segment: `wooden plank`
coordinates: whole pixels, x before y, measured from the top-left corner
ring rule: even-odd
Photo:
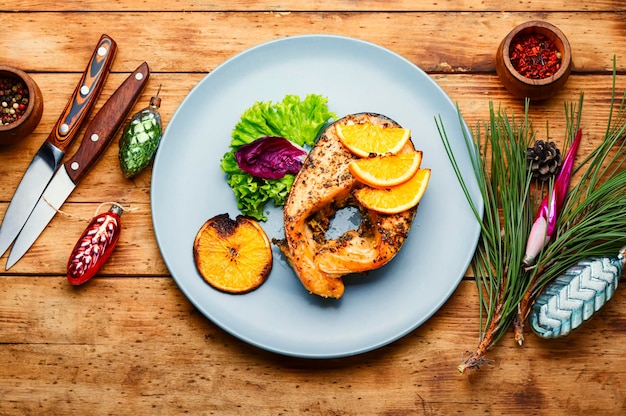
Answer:
[[[344,415],[473,414],[540,415],[566,414],[625,414],[626,390],[621,372],[626,362],[626,346],[618,340],[626,328],[623,307],[626,297],[621,289],[595,318],[565,340],[544,341],[528,333],[526,345],[518,347],[508,333],[488,354],[489,364],[480,371],[460,376],[456,369],[463,355],[477,346],[479,314],[475,283],[467,276],[450,299],[432,319],[402,339],[370,353],[340,359],[310,360],[279,356],[244,343],[211,323],[187,300],[167,271],[154,238],[150,213],[150,168],[132,181],[122,178],[114,143],[26,257],[8,272],[0,271],[0,414],[324,414]],[[311,2],[234,1],[74,0],[52,4],[46,1],[28,0],[0,6],[2,29],[2,61],[30,71],[42,89],[45,100],[44,118],[34,133],[22,144],[0,147],[0,219],[32,156],[46,137],[75,84],[95,43],[103,31],[116,38],[120,50],[97,110],[130,71],[145,59],[154,73],[134,112],[145,105],[161,84],[162,113],[165,126],[192,87],[225,60],[259,43],[288,36],[322,33],[351,36],[380,44],[424,68],[460,108],[470,126],[488,116],[489,102],[521,115],[524,102],[511,97],[501,86],[494,71],[494,52],[501,39],[517,24],[534,18],[553,22],[567,34],[574,50],[574,74],[560,95],[544,103],[532,103],[529,111],[541,139],[548,120],[551,138],[560,142],[563,134],[563,101],[576,102],[580,91],[585,92],[583,155],[599,142],[606,128],[613,56],[617,57],[619,91],[626,89],[624,19],[625,3],[619,0],[581,1],[550,0],[504,1],[443,0],[430,2],[366,0],[315,0]],[[84,286],[72,288],[64,278],[67,257],[80,232],[98,208],[105,210],[112,200],[134,209],[124,215],[121,242],[100,275]]]
[[[81,232],[102,203],[117,202],[132,210],[123,216],[123,233],[118,247],[102,272],[106,275],[167,275],[167,270],[160,257],[153,231],[150,209],[151,167],[130,181],[123,177],[117,157],[118,147],[116,138],[99,163],[76,189],[62,209],[68,215],[58,214],[24,258],[13,267],[8,273],[45,273],[64,274],[68,256]],[[580,150],[581,155],[588,154],[604,134],[608,118],[611,83],[611,76],[572,76],[565,89],[550,101],[531,105],[529,113],[540,138],[545,138],[545,124],[549,123],[550,139],[561,143],[564,136],[564,102],[577,103],[580,91],[585,91],[582,126],[586,135]],[[0,147],[0,178],[0,212],[2,216],[33,155],[44,140],[65,103],[67,92],[76,81],[74,74],[36,74],[35,78],[45,92],[46,103],[45,116],[36,131],[24,142],[16,146]],[[518,117],[522,117],[524,109],[522,100],[512,98],[493,75],[482,76],[434,74],[433,78],[459,107],[470,126],[489,118],[489,101]],[[184,96],[205,75],[201,74],[156,74],[134,110],[144,107],[159,83],[163,85],[161,111],[165,126]],[[125,74],[112,74],[96,109],[124,78]],[[619,76],[617,82],[622,91],[626,88],[626,77]],[[441,139],[416,137],[415,142]],[[224,151],[228,150],[228,138],[224,138]],[[106,203],[99,212],[109,208]],[[83,217],[79,221],[70,216]],[[78,146],[76,142],[71,152]]]
[[[368,0],[356,2],[348,0],[319,0],[303,2],[295,0],[278,3],[272,0],[248,1],[244,0],[224,1],[193,1],[185,0],[173,2],[158,0],[112,0],[105,2],[97,0],[71,0],[53,3],[39,0],[30,0],[13,3],[10,10],[21,11],[141,11],[180,11],[184,12],[209,11],[267,11],[283,13],[294,11],[351,11],[357,9],[367,11],[470,11],[478,12],[485,11],[546,11],[561,10],[584,11],[624,11],[626,6],[620,0],[603,0],[590,2],[581,0],[529,0],[522,2],[510,0],[486,0],[479,2],[471,0],[445,0],[422,2],[407,0],[388,1],[382,0]]]
[[[42,272],[63,275],[67,274],[67,263],[71,252],[90,219],[98,212],[104,212],[112,205],[108,203],[91,203],[66,204],[55,217],[22,259],[6,273],[11,275],[20,274],[41,274]],[[162,258],[155,238],[149,203],[139,203],[137,204],[122,204],[127,211],[121,216],[122,228],[120,238],[114,251],[99,273],[102,276],[160,276],[167,275],[168,271]],[[4,273],[4,259],[1,266]],[[8,252],[3,257],[8,257]]]
[[[262,12],[201,12],[195,13],[99,12],[87,13],[36,13],[0,14],[3,30],[20,40],[20,48],[4,48],[3,60],[30,72],[82,72],[84,65],[100,35],[105,32],[116,40],[119,46],[113,71],[131,72],[144,59],[154,72],[208,72],[232,56],[260,43],[290,36],[322,33],[349,36],[373,42],[400,54],[429,72],[495,72],[495,49],[512,28],[525,21],[534,19],[547,20],[561,28],[571,41],[575,72],[605,72],[611,70],[614,54],[620,71],[626,70],[624,26],[622,15],[617,13],[581,12],[458,13],[410,12],[296,12],[285,14]],[[50,30],[51,27],[63,27],[64,31]],[[86,15],[97,24],[85,22]]]
[[[0,398],[0,413],[70,414],[88,409],[97,414],[166,414],[187,412],[193,414],[364,414],[468,414],[547,415],[560,414],[564,408],[573,413],[618,414],[626,409],[626,387],[621,373],[626,361],[626,345],[615,341],[626,325],[621,309],[626,297],[621,290],[597,317],[565,340],[543,341],[529,334],[525,347],[517,347],[511,338],[506,337],[489,352],[490,367],[462,376],[455,370],[465,352],[475,347],[478,325],[477,300],[473,283],[464,281],[448,303],[425,324],[392,345],[359,356],[326,360],[309,360],[279,356],[250,346],[226,333],[199,314],[168,278],[133,278],[97,279],[76,290],[59,277],[9,277],[0,279]]]
[[[561,140],[564,133],[564,102],[577,103],[581,91],[585,93],[585,104],[583,110],[583,127],[590,136],[583,143],[582,152],[602,137],[607,125],[612,82],[612,76],[573,75],[560,93],[550,100],[531,104],[530,115],[539,134],[545,135],[545,124],[549,123],[551,140]],[[9,201],[34,155],[49,133],[65,105],[70,92],[79,78],[78,74],[35,74],[34,78],[42,90],[45,102],[44,115],[38,127],[26,140],[14,146],[0,146],[0,175],[3,179],[0,183],[0,210],[3,210],[1,203]],[[464,74],[455,75],[441,74],[432,74],[433,78],[459,107],[470,127],[489,117],[489,101],[511,113],[521,116],[524,110],[523,100],[512,97],[493,74],[479,76]],[[151,173],[149,168],[131,180],[126,180],[122,175],[117,158],[118,148],[117,137],[101,160],[70,197],[70,202],[103,202],[113,200],[123,203],[148,203]],[[206,74],[157,74],[153,77],[132,111],[137,111],[148,104],[151,95],[155,94],[160,84],[162,102],[160,110],[163,120],[164,129],[184,98]],[[102,95],[96,104],[91,118],[126,76],[126,74],[111,74]],[[626,88],[626,77],[618,76],[616,85],[620,96]],[[70,149],[70,154],[79,146],[77,141]],[[229,138],[225,138],[224,150],[226,152]]]

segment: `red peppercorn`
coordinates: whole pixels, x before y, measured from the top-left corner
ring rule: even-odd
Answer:
[[[512,40],[509,55],[513,67],[522,75],[528,78],[535,79],[543,79],[554,75],[561,68],[561,56],[553,41],[549,40],[545,35],[530,33],[532,34],[519,34]]]

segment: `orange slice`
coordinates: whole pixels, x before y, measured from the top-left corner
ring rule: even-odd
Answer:
[[[339,140],[353,153],[358,156],[367,157],[372,154],[379,155],[390,153],[394,154],[400,151],[410,138],[410,129],[391,127],[386,127],[369,123],[361,124],[337,124],[336,129]]]
[[[398,213],[414,207],[419,203],[424,194],[429,182],[431,171],[430,169],[419,169],[411,179],[399,185],[383,189],[379,189],[370,187],[364,187],[355,191],[355,197],[364,207],[381,213],[392,214]]]
[[[269,238],[258,222],[250,218],[239,215],[234,221],[226,214],[220,214],[206,221],[196,235],[193,248],[194,258],[197,269],[207,283],[219,290],[230,293],[245,293],[257,288],[267,279],[272,267],[272,252]]]
[[[372,187],[379,188],[384,188],[398,185],[405,182],[415,175],[420,166],[422,158],[422,151],[412,151],[414,152],[389,155],[377,156],[359,159],[352,161],[349,166],[350,171],[355,178],[361,182]]]

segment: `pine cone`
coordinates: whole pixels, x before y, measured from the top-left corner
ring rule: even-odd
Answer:
[[[536,140],[534,147],[527,149],[527,166],[532,172],[533,178],[541,181],[545,181],[557,174],[562,163],[561,152],[554,142],[545,142],[542,140]]]

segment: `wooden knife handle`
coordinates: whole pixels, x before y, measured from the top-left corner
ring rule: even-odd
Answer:
[[[116,135],[144,88],[150,76],[148,64],[144,62],[129,76],[105,103],[87,127],[80,146],[74,155],[64,163],[68,175],[76,185],[98,160]]]
[[[87,116],[101,92],[113,62],[117,48],[115,41],[104,33],[100,39],[82,76],[59,119],[48,137],[47,141],[56,147],[65,152],[79,131],[83,121]]]

